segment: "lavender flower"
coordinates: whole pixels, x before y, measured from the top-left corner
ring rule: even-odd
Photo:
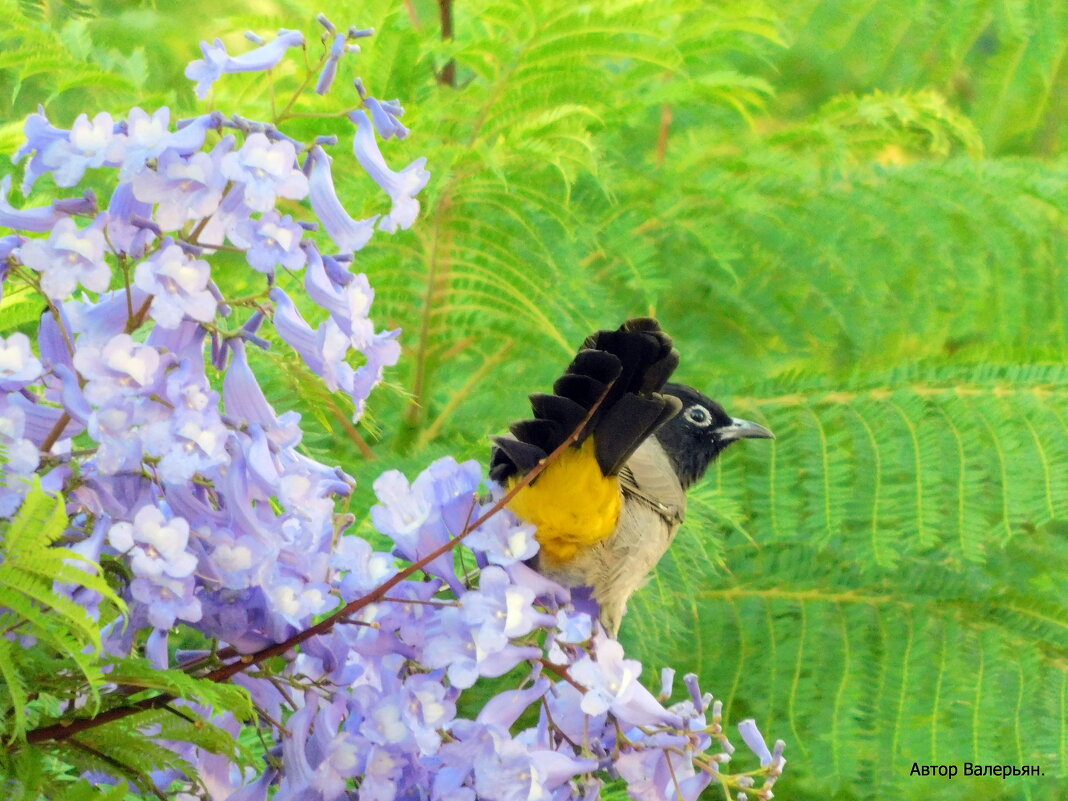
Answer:
[[[428,183],[430,175],[425,168],[426,158],[417,159],[399,172],[395,172],[388,167],[379,149],[375,136],[373,124],[365,112],[358,110],[348,116],[357,126],[354,142],[354,151],[358,161],[394,202],[390,213],[380,222],[379,227],[391,233],[399,228],[406,229],[411,227],[419,213],[419,202],[414,198]]]
[[[72,198],[53,202],[47,206],[19,210],[12,207],[7,199],[11,184],[11,176],[4,176],[0,181],[0,226],[22,231],[43,232],[52,230],[57,222],[66,216],[75,214],[95,215],[97,211],[96,198],[90,190],[81,198]]]
[[[90,403],[101,406],[117,398],[139,395],[156,380],[161,361],[159,353],[151,346],[134,341],[130,335],[124,333],[116,336],[101,347],[88,345],[78,349],[74,357],[74,365],[86,380],[84,391]]]
[[[55,127],[47,119],[43,107],[39,107],[38,113],[28,116],[24,128],[26,141],[13,157],[16,164],[28,155],[33,154],[26,167],[22,188],[22,192],[28,195],[37,178],[53,169],[45,164],[43,154],[56,142],[68,140],[70,131]]]
[[[654,723],[676,725],[680,722],[678,716],[664,709],[649,692],[637,681],[643,668],[637,661],[624,659],[622,647],[615,641],[602,634],[594,638],[596,657],[585,656],[571,667],[572,678],[587,688],[581,703],[583,711],[591,715],[598,715],[610,711],[621,719],[634,725]]]
[[[346,51],[346,33],[335,33],[329,56],[320,75],[315,88],[316,93],[323,95],[327,93],[335,80],[339,61]]]
[[[227,153],[222,159],[220,166],[221,175],[242,186],[243,199],[250,209],[264,212],[272,210],[278,196],[299,200],[308,195],[308,178],[296,167],[296,151],[291,143],[285,140],[272,142],[262,133],[252,133],[246,140],[244,145],[236,152]]]
[[[38,466],[40,456],[37,446],[24,436],[26,420],[25,412],[20,408],[10,406],[0,409],[0,447],[4,455],[4,461],[0,465],[0,517],[8,517],[14,514],[20,505],[29,487],[28,480]]]
[[[770,751],[767,746],[763,736],[758,729],[754,719],[750,718],[738,722],[738,729],[746,745],[756,754],[760,761],[762,767],[769,765],[772,761],[772,756]]]
[[[169,629],[179,620],[195,623],[201,619],[202,611],[201,600],[194,595],[195,583],[192,577],[177,579],[161,576],[154,580],[138,576],[131,582],[130,591],[132,598],[140,603],[147,611],[147,619],[152,626],[158,629]]]
[[[124,253],[133,258],[139,258],[144,255],[145,249],[157,234],[159,226],[149,220],[153,210],[152,204],[136,199],[131,182],[124,182],[119,184],[113,192],[107,213],[106,238],[111,249],[117,253]]]
[[[352,219],[336,195],[330,169],[330,160],[321,147],[315,146],[310,151],[304,168],[308,171],[309,192],[312,206],[327,232],[342,251],[353,252],[362,249],[372,237],[377,216],[358,221]]]
[[[134,176],[132,184],[133,192],[138,201],[158,205],[154,218],[163,231],[175,231],[191,220],[199,220],[212,214],[217,210],[223,197],[226,179],[220,170],[220,164],[234,145],[234,140],[228,137],[222,140],[210,154],[201,151],[184,158],[177,150],[169,149],[162,154],[155,169],[145,169]]]
[[[40,360],[34,356],[31,350],[29,337],[22,333],[18,332],[5,339],[0,335],[0,392],[10,393],[20,390],[37,380],[41,375],[43,367]]]
[[[411,131],[401,123],[398,118],[403,115],[404,111],[398,101],[390,101],[382,102],[373,97],[364,97],[364,103],[370,111],[373,124],[379,135],[384,139],[394,138],[405,139]]]
[[[196,566],[196,557],[187,550],[189,531],[188,522],[180,517],[167,519],[160,509],[146,505],[138,511],[131,522],[119,522],[114,524],[108,532],[108,542],[119,551],[130,554],[132,571],[138,576],[154,579],[164,576],[174,579],[188,578]]]
[[[185,70],[186,77],[197,82],[196,93],[199,98],[205,98],[216,80],[226,73],[253,72],[269,70],[276,66],[285,55],[287,50],[304,44],[304,36],[300,31],[282,29],[273,41],[239,56],[230,56],[221,40],[216,39],[213,45],[201,41],[201,47],[204,57],[190,63]]]
[[[102,232],[95,226],[80,230],[72,218],[64,217],[55,224],[47,241],[36,239],[26,241],[17,252],[22,263],[41,274],[41,289],[52,301],[62,301],[69,297],[79,284],[93,291],[101,292],[107,288],[111,278],[111,270],[104,258],[105,239]]]
[[[289,270],[297,270],[304,266],[306,259],[305,253],[301,246],[303,230],[299,224],[295,223],[290,215],[281,216],[275,211],[270,211],[259,220],[249,219],[238,222],[229,234],[231,241],[238,247],[246,251],[248,262],[255,270],[273,276],[275,267],[279,265]]]
[[[206,289],[210,273],[210,267],[206,261],[192,258],[187,252],[167,239],[150,259],[139,264],[135,272],[135,285],[145,293],[153,296],[150,312],[151,318],[165,328],[175,328],[187,317],[204,323],[214,318],[216,310],[216,301],[210,292]]]
[[[170,109],[163,106],[150,115],[137,106],[131,110],[126,122],[125,152],[120,177],[127,180],[141,171],[147,162],[160,156],[169,150],[184,156],[200,150],[204,143],[208,130],[219,128],[219,120],[216,115],[206,115],[191,120],[176,132],[170,132]]]
[[[72,126],[68,137],[55,138],[47,145],[42,154],[42,164],[54,172],[54,179],[57,185],[63,187],[72,187],[80,182],[87,169],[105,166],[117,166],[123,161],[125,137],[115,132],[116,127],[110,114],[101,111],[91,122],[86,114],[79,115]]]

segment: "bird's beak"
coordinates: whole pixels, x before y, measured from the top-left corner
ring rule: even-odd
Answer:
[[[733,417],[731,423],[716,430],[722,440],[732,440],[748,438],[761,438],[774,439],[775,435],[767,428],[751,421]]]

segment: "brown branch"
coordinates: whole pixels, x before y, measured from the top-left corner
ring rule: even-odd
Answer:
[[[558,447],[521,479],[485,513],[473,522],[469,523],[459,535],[410,565],[366,595],[352,601],[320,622],[279,643],[264,648],[252,654],[242,656],[234,662],[211,671],[202,677],[215,682],[224,682],[248,668],[280,655],[316,636],[327,633],[338,623],[343,623],[364,608],[383,599],[397,585],[453,549],[469,534],[507,506],[513,498],[576,441],[601,405],[614,383],[610,381],[580,423]],[[62,741],[86,730],[148,710],[165,706],[175,699],[174,695],[164,693],[128,706],[114,708],[93,717],[69,720],[32,730],[26,734],[26,741],[31,744],[47,741]]]
[[[587,688],[576,681],[572,678],[566,668],[557,665],[544,658],[540,658],[538,661],[546,671],[551,672],[571,685],[578,690],[583,693],[587,692]]]
[[[59,438],[72,419],[70,413],[64,412],[59,418],[42,443],[40,447],[40,452],[48,453]]]
[[[451,41],[454,37],[453,0],[438,0],[441,28],[441,37],[443,41]],[[456,87],[456,72],[455,61],[450,59],[442,69],[438,78],[439,82],[450,87]]]
[[[153,300],[152,295],[144,301],[142,305],[133,317],[128,317],[124,332],[128,334],[138,329],[143,323],[147,316]]]

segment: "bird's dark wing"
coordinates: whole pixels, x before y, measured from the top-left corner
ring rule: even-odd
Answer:
[[[496,438],[490,469],[490,477],[502,484],[513,476],[525,474],[564,442],[586,417],[593,406],[603,396],[602,402],[578,435],[576,446],[590,436],[594,437],[597,462],[604,476],[616,475],[638,446],[681,408],[678,399],[659,393],[680,359],[670,339],[653,319],[635,318],[624,323],[619,329],[600,331],[588,337],[563,376],[555,382],[552,395],[538,394],[530,396],[534,419],[520,421],[510,427],[512,438]]]

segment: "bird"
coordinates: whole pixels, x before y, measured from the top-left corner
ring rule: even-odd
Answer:
[[[539,573],[569,588],[588,587],[598,605],[602,626],[616,638],[629,601],[670,546],[685,517],[686,494],[727,447],[743,439],[775,437],[768,427],[729,415],[722,406],[693,387],[669,381],[680,360],[672,339],[653,318],[632,318],[614,330],[600,330],[587,337],[562,376],[554,383],[552,392],[529,395],[533,417],[511,424],[508,435],[494,437],[489,472],[491,479],[507,490],[515,489],[542,462],[541,472],[516,492],[507,505],[519,519],[535,527],[535,535],[540,547],[531,564]],[[562,451],[550,462],[548,456],[566,444]]]

